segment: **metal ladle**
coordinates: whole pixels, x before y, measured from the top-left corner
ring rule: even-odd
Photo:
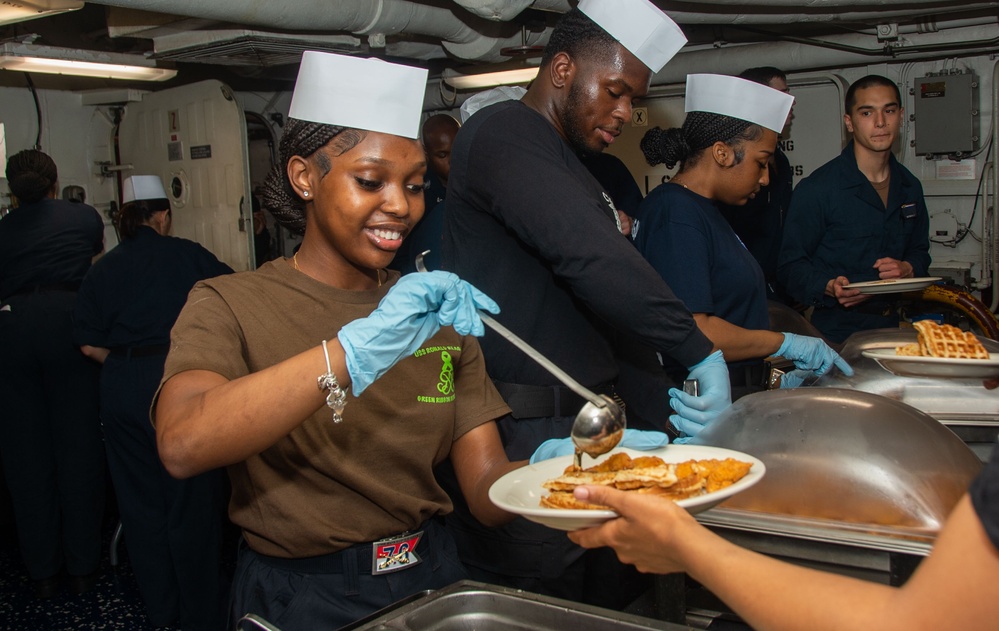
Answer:
[[[576,417],[570,432],[570,436],[576,448],[575,465],[581,467],[583,452],[594,458],[610,451],[620,442],[626,423],[624,412],[614,400],[605,395],[598,395],[579,383],[529,344],[490,316],[486,311],[478,310],[479,315],[484,325],[492,329],[523,352],[575,393],[587,401]],[[427,272],[423,260],[428,250],[416,256],[415,267],[420,272]]]

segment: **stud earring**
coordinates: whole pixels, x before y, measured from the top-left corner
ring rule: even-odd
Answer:
[[[310,194],[309,191],[305,190],[307,191],[303,191],[303,197],[309,197]]]

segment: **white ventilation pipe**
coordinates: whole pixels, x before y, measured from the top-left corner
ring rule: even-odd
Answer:
[[[452,10],[404,0],[297,0],[293,3],[276,2],[272,0],[233,0],[225,2],[214,2],[202,0],[95,0],[94,4],[242,24],[279,30],[314,32],[348,32],[358,35],[369,35],[380,41],[386,35],[404,33],[439,38],[448,52],[461,59],[499,60],[501,48],[523,45],[521,29],[505,37],[501,31],[510,27],[483,21],[473,27],[459,19]],[[528,34],[528,45],[546,42],[549,31]]]
[[[510,21],[526,9],[530,8],[541,10],[563,13],[568,12],[573,6],[566,0],[454,0],[455,4],[482,18],[497,21]]]

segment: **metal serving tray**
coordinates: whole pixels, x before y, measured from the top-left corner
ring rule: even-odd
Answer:
[[[669,631],[691,629],[687,627],[522,591],[470,581],[463,581],[392,606],[340,631],[484,631],[488,630],[555,631],[599,631],[608,629],[637,630],[659,629]]]

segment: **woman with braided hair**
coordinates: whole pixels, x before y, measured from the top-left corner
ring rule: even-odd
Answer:
[[[423,211],[424,151],[416,141],[427,71],[378,61],[308,51],[303,58],[289,116],[280,144],[280,160],[262,193],[262,203],[284,226],[305,236],[293,258],[270,261],[256,270],[217,278],[196,285],[171,334],[171,348],[154,412],[160,455],[169,472],[182,478],[224,465],[233,486],[228,516],[243,532],[229,607],[234,619],[252,612],[287,631],[338,628],[412,594],[448,585],[466,576],[450,535],[439,522],[453,505],[434,477],[434,467],[450,456],[466,499],[481,520],[495,525],[513,517],[493,506],[486,495],[493,481],[516,466],[506,458],[494,420],[510,411],[488,379],[476,337],[484,331],[476,309],[498,310],[492,300],[451,273],[434,272],[400,275],[384,270]]]
[[[814,338],[770,331],[765,282],[761,268],[725,220],[716,204],[743,205],[768,181],[768,160],[776,148],[777,135],[794,100],[791,96],[765,86],[734,77],[715,75],[688,75],[686,102],[687,116],[682,127],[665,130],[653,128],[642,138],[641,147],[649,164],[681,165],[672,179],[653,190],[642,203],[632,237],[639,250],[692,312],[700,330],[722,350],[729,366],[733,399],[764,388],[763,359],[774,354],[793,361],[799,370],[786,375],[781,387],[800,385],[809,370],[820,376],[836,365],[849,375],[853,371],[824,341]],[[680,382],[686,373],[682,366],[665,365],[673,381]]]
[[[98,413],[98,365],[81,355],[73,339],[72,316],[79,286],[94,257],[103,250],[104,224],[98,212],[89,205],[56,199],[58,173],[53,158],[38,150],[23,150],[7,161],[6,176],[17,206],[0,221],[0,346],[3,350],[0,372],[0,452],[11,497],[21,553],[38,598],[54,597],[66,573],[71,593],[87,592],[97,581],[101,550],[101,528],[104,514],[105,468]]]

